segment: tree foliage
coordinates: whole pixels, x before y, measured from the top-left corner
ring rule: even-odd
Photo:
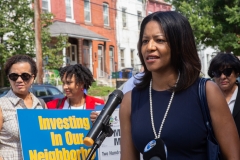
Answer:
[[[68,42],[68,37],[66,36],[61,36],[61,35],[52,39],[48,28],[52,23],[52,22],[54,15],[51,13],[43,13],[42,15],[41,13],[42,27],[41,37],[42,39],[42,45],[43,59],[45,62],[45,69],[59,69],[63,64],[63,57],[62,50],[70,45]]]
[[[5,0],[1,0],[0,3],[0,54],[1,76],[1,86],[5,85],[4,84],[4,77],[3,68],[4,64],[9,57],[16,54],[28,54],[33,57],[34,49],[34,43],[33,20],[34,11],[30,8],[30,2],[27,0],[11,0],[13,1]]]
[[[193,29],[197,44],[200,46],[201,45],[214,47],[220,51],[227,52],[232,52],[236,55],[240,55],[240,0],[166,0],[174,6],[175,10],[181,13],[187,17]]]
[[[35,43],[34,20],[34,11],[32,8],[32,1],[28,0],[0,0],[0,58],[1,78],[1,82],[0,86],[3,86],[4,79],[3,66],[7,59],[13,55],[20,54],[27,54],[32,57],[36,57],[35,52]],[[42,43],[43,59],[47,59],[48,61],[46,68],[49,69],[59,68],[63,63],[63,59],[62,54],[58,54],[63,48],[68,46],[67,37],[62,36],[56,37],[56,41],[50,46],[51,39],[52,41],[51,36],[47,27],[52,24],[53,15],[50,13],[43,13],[42,16]]]

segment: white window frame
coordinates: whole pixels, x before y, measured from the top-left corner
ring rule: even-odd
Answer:
[[[123,47],[121,50],[120,48],[120,52],[121,62],[121,66],[122,68],[125,67],[125,63],[124,59],[125,53],[125,49]]]
[[[130,53],[131,65],[134,69],[134,51],[136,50],[132,49],[131,48]]]
[[[84,0],[84,20],[87,22],[91,22],[91,5],[90,0]],[[86,15],[86,12],[89,12],[89,20],[86,20],[86,16],[85,18]],[[87,2],[89,7],[87,9],[85,6],[85,2],[86,4]]]
[[[103,3],[103,20],[104,26],[109,26],[109,5],[107,3]],[[107,11],[107,13],[104,12],[104,8],[106,7]],[[107,23],[105,23],[105,17],[107,17]]]
[[[69,0],[65,0],[65,5],[66,17],[66,21],[69,22],[75,23],[74,17],[73,6],[73,0]],[[67,17],[67,4],[66,6],[67,2],[68,1],[70,1],[71,15],[71,17]]]
[[[122,8],[122,24],[123,28],[126,28],[127,26],[127,19],[126,8]],[[125,18],[125,23],[124,20],[124,16]]]
[[[102,45],[98,45],[98,77],[104,77],[104,46]]]
[[[142,12],[141,11],[137,11],[137,17],[138,19],[137,19],[137,22],[138,22],[138,29],[140,29],[141,23],[142,22]],[[141,17],[139,15],[141,15]],[[141,18],[141,21],[140,21]],[[139,14],[139,13],[141,13]]]
[[[109,48],[109,58],[111,63],[112,61],[112,65],[110,62],[109,66],[110,64],[110,72],[115,72],[115,67],[114,54],[114,48],[115,47],[111,46]],[[112,55],[111,53],[112,51]]]
[[[43,12],[51,12],[51,0],[42,0],[42,8],[41,8]],[[47,3],[48,7],[47,8],[43,8],[43,1],[45,1]]]

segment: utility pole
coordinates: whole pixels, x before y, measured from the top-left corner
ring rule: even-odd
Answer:
[[[41,36],[41,25],[40,8],[40,4],[39,0],[34,0],[34,14],[35,30],[35,40],[36,56],[36,62],[38,71],[37,78],[36,76],[37,83],[42,84],[43,82],[43,70],[42,53]]]

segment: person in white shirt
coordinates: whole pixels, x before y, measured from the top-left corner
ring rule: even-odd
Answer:
[[[219,53],[212,59],[209,67],[208,74],[215,82],[220,88],[224,95],[228,104],[230,110],[232,114],[238,130],[239,136],[240,138],[240,103],[239,82],[237,82],[237,78],[239,77],[240,71],[240,61],[237,57],[232,54],[228,53]]]
[[[133,76],[129,79],[128,78],[128,82],[127,80],[124,85],[122,90],[123,94],[124,94],[131,90],[135,87],[135,84],[139,82],[144,74],[145,73],[141,72]]]

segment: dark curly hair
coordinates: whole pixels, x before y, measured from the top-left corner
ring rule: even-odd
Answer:
[[[64,76],[66,73],[66,77],[72,78],[73,75],[75,75],[76,84],[77,83],[83,83],[84,85],[84,89],[89,89],[89,88],[95,80],[94,81],[93,76],[90,70],[86,67],[80,64],[76,64],[74,65],[66,66],[60,69],[60,76],[62,80]]]
[[[21,62],[25,62],[29,63],[31,68],[31,72],[34,76],[34,79],[37,75],[37,71],[38,72],[37,68],[36,63],[30,56],[26,55],[15,55],[11,57],[10,57],[7,61],[4,67],[5,74],[8,75],[11,68],[13,64],[15,64]]]

